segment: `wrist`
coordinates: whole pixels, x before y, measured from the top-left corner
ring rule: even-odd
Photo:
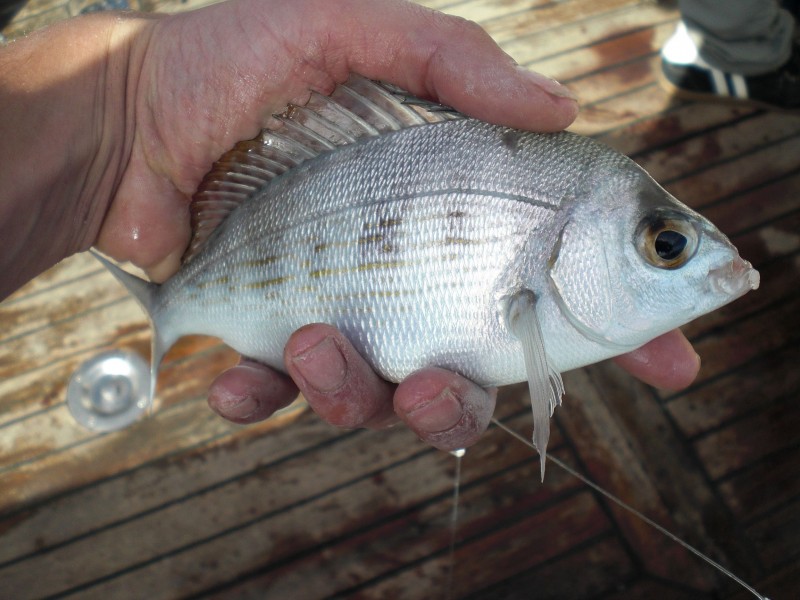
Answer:
[[[132,59],[138,51],[137,39],[149,20],[115,15],[93,15],[64,22],[11,44],[0,51],[0,105],[4,106],[0,120],[0,235],[5,247],[0,257],[0,299],[42,271],[75,252],[88,248],[94,241],[129,156],[131,142],[126,133],[132,130],[131,82],[136,82],[138,61]]]

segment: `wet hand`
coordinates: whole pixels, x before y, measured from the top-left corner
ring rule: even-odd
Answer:
[[[395,84],[418,96],[439,101],[472,116],[500,124],[540,131],[562,130],[577,116],[577,104],[566,88],[545,77],[519,68],[478,25],[400,0],[237,0],[174,16],[119,19],[114,36],[125,40],[130,55],[125,91],[126,125],[134,130],[124,133],[127,161],[97,237],[97,246],[109,255],[144,267],[153,279],[160,282],[176,271],[190,236],[187,207],[192,194],[215,160],[239,141],[255,137],[288,103],[305,104],[313,90],[327,95],[352,72]]]
[[[97,15],[70,21],[9,47],[4,65],[27,64],[25,71],[8,70],[9,77],[24,80],[26,90],[40,90],[42,115],[53,114],[49,102],[71,97],[72,116],[56,122],[64,131],[50,138],[69,144],[67,150],[49,148],[48,156],[69,155],[76,164],[52,165],[53,176],[43,177],[38,171],[17,185],[20,199],[46,197],[48,205],[24,214],[52,215],[50,228],[9,226],[18,248],[26,248],[25,234],[53,241],[49,255],[43,251],[24,264],[12,251],[16,272],[7,281],[7,292],[59,259],[94,244],[113,257],[143,266],[159,282],[174,273],[189,239],[188,202],[212,163],[237,141],[254,137],[289,102],[303,104],[312,91],[328,93],[352,71],[396,84],[421,97],[437,100],[483,120],[536,131],[562,130],[574,119],[578,106],[567,90],[548,78],[521,69],[476,25],[398,0],[239,0],[175,16]],[[287,377],[248,360],[220,376],[211,388],[210,403],[219,414],[243,424],[266,418],[302,390],[315,410],[332,423],[346,427],[383,427],[398,419],[408,424],[420,437],[445,450],[471,444],[488,425],[495,395],[452,373],[432,368],[415,374],[396,387],[380,379],[339,333],[325,326],[310,326],[297,332],[286,345]],[[620,361],[640,378],[664,385],[682,386],[693,377],[697,360],[685,340],[674,334]],[[83,40],[76,52],[60,54],[53,49],[66,47],[63,40]],[[63,227],[63,214],[84,216],[73,220],[75,231]],[[29,124],[22,119],[16,132],[24,139]],[[59,185],[68,174],[78,186]]]
[[[496,389],[486,390],[456,374],[437,368],[423,369],[396,386],[382,380],[357,353],[342,334],[330,326],[317,324],[302,328],[291,337],[286,347],[284,357],[290,376],[281,374],[251,361],[245,361],[222,374],[210,388],[209,405],[218,414],[237,423],[250,423],[262,420],[291,402],[299,389],[316,412],[331,424],[347,428],[365,427],[383,428],[401,420],[423,440],[442,450],[452,450],[473,444],[488,426],[495,406]],[[693,382],[700,365],[699,359],[682,333],[676,330],[660,337],[632,353],[614,359],[618,364],[645,382],[664,389],[679,389]]]
[[[157,282],[175,272],[189,237],[187,206],[192,193],[215,160],[238,140],[253,138],[288,103],[304,104],[312,91],[329,93],[352,72],[398,85],[421,97],[432,99],[488,121],[541,132],[564,129],[577,114],[577,104],[566,89],[550,79],[521,69],[475,24],[397,0],[298,0],[294,2],[238,0],[181,15],[122,23],[120,27],[136,29],[131,51],[134,73],[127,79],[138,82],[128,103],[136,129],[128,165],[97,238],[97,246],[115,258],[142,265]],[[262,420],[292,400],[300,388],[315,411],[332,424],[344,427],[383,427],[402,420],[422,438],[440,448],[448,449],[472,444],[489,424],[495,395],[458,376],[438,369],[423,370],[395,387],[377,376],[340,333],[324,325],[302,328],[287,343],[285,360],[289,377],[247,360],[220,376],[211,387],[209,402],[215,412],[239,424]]]

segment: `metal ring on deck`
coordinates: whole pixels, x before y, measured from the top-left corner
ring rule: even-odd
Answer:
[[[71,377],[67,390],[67,404],[76,421],[91,430],[105,432],[121,429],[135,422],[149,405],[149,367],[137,353],[121,350],[114,350],[100,353],[82,364]]]

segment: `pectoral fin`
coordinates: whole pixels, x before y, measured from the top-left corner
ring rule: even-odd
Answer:
[[[532,292],[525,290],[511,298],[508,314],[508,321],[511,332],[521,341],[529,386],[534,424],[533,443],[540,455],[541,475],[543,481],[545,469],[546,451],[550,433],[550,419],[556,406],[560,404],[564,389],[560,374],[550,364],[546,354],[541,328],[536,311],[536,297]]]

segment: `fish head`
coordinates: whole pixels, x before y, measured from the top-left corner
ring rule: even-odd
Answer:
[[[587,202],[577,202],[561,234],[556,258],[551,263],[550,277],[561,311],[580,332],[594,341],[623,351],[637,347],[662,334],[733,301],[759,285],[759,273],[738,252],[725,235],[707,219],[678,201],[632,162],[623,173],[608,174],[593,185]]]

